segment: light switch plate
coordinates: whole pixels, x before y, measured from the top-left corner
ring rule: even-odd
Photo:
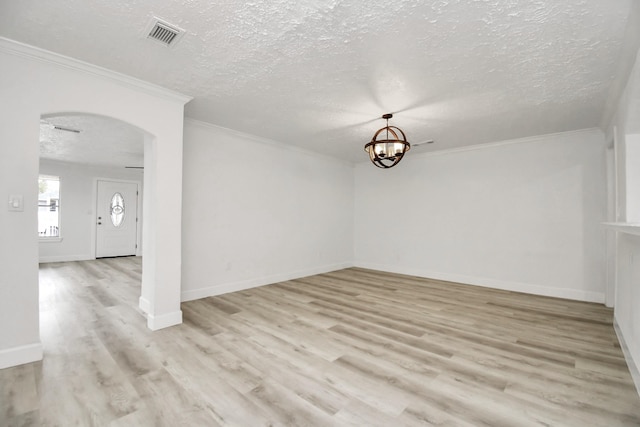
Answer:
[[[8,205],[8,211],[22,212],[24,209],[23,195],[11,195],[9,196]]]

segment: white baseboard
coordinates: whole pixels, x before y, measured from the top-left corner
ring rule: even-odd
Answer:
[[[150,309],[150,302],[145,298],[141,296],[139,298],[139,308],[145,313],[149,313]]]
[[[640,371],[638,366],[635,362],[632,355],[626,340],[623,333],[614,315],[614,328],[619,341],[629,370],[637,391],[640,396]]]
[[[43,356],[43,348],[41,343],[35,343],[33,344],[11,348],[3,350],[0,350],[0,369],[2,369],[20,365],[42,360]]]
[[[44,256],[39,258],[39,263],[50,263],[60,262],[83,261],[91,260],[96,259],[89,255],[64,255],[60,256]]]
[[[160,315],[147,314],[147,324],[148,328],[154,331],[172,326],[182,324],[182,310],[177,311],[168,313]]]
[[[295,271],[258,278],[240,281],[207,287],[184,291],[181,294],[181,301],[183,302],[234,292],[267,285],[308,276],[325,273],[342,269],[353,267],[353,263],[349,262]]]
[[[400,268],[372,263],[364,262],[356,262],[355,265],[357,267],[388,272],[446,281],[510,291],[582,301],[589,302],[604,303],[605,299],[604,292],[595,292],[564,288],[554,288],[543,286],[509,281],[505,281],[478,277],[406,268]]]
[[[172,326],[177,325],[182,323],[182,311],[179,310],[174,312],[158,315],[151,314],[151,305],[148,299],[141,296],[139,299],[139,307],[146,315],[148,328],[154,331]]]

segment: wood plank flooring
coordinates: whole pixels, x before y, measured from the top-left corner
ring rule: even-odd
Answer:
[[[430,425],[467,426],[640,426],[640,402],[612,327],[612,311],[600,305],[514,293],[353,268],[182,304],[185,324],[156,332],[149,331],[137,306],[141,271],[140,257],[42,265],[40,270],[41,332],[45,355],[44,361],[0,371],[0,426],[268,426],[407,426]]]

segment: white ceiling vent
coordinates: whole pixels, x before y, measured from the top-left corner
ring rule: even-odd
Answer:
[[[147,26],[145,33],[146,37],[159,42],[167,46],[175,46],[176,44],[184,34],[186,31],[157,17],[153,17]]]

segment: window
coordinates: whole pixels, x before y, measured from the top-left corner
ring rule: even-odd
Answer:
[[[60,184],[59,177],[53,176],[39,175],[38,218],[38,232],[40,238],[58,238],[60,235],[59,225],[60,215]]]
[[[113,226],[117,228],[121,226],[124,220],[125,212],[124,199],[121,193],[117,192],[113,196],[111,200],[110,207],[110,215]]]

